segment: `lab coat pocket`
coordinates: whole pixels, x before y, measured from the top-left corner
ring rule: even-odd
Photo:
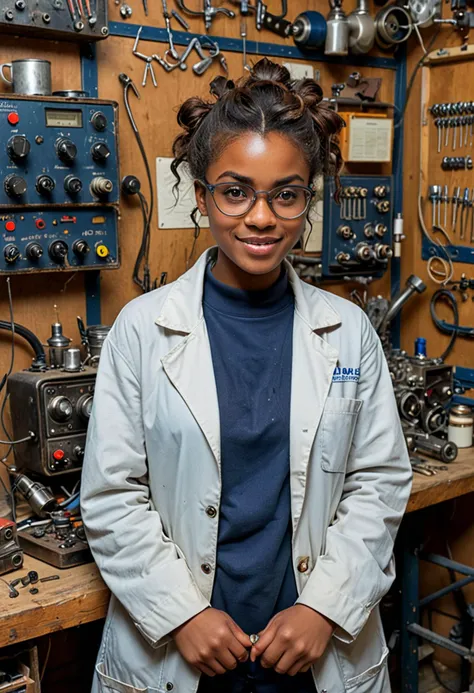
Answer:
[[[119,693],[147,693],[150,689],[136,687],[122,682],[104,673],[104,664],[99,662],[96,666],[96,670],[99,680],[101,689],[104,693],[108,693],[112,691]]]
[[[362,406],[362,400],[346,398],[329,397],[326,401],[320,423],[320,444],[321,466],[324,471],[332,473],[345,473],[346,465],[350,450],[359,412]]]

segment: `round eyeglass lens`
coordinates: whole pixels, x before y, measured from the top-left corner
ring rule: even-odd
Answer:
[[[239,216],[248,212],[254,201],[254,189],[244,184],[220,183],[214,187],[214,199],[217,206],[222,213],[232,216]],[[297,186],[282,186],[271,191],[270,200],[273,210],[279,217],[290,219],[302,215],[306,210],[312,195],[307,189]]]

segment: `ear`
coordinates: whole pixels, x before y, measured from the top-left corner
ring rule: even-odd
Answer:
[[[198,181],[194,181],[195,194],[196,202],[198,209],[202,216],[207,216],[206,193],[206,188],[202,183]]]

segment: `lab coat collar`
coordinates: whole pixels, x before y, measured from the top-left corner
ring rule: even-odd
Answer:
[[[203,253],[193,267],[174,282],[162,307],[161,313],[155,320],[156,324],[173,331],[189,335],[203,319],[203,310],[202,303],[204,278],[207,262],[217,256],[217,247],[214,246]],[[285,260],[285,265],[295,298],[295,310],[299,315],[310,327],[312,331],[321,330],[339,325],[341,321],[340,316],[321,292],[301,280],[289,262]]]

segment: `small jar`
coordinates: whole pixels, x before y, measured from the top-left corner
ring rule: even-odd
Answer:
[[[467,448],[472,446],[473,442],[473,429],[474,417],[472,409],[468,406],[460,404],[452,407],[449,412],[448,429],[448,440],[456,444],[460,448]]]

